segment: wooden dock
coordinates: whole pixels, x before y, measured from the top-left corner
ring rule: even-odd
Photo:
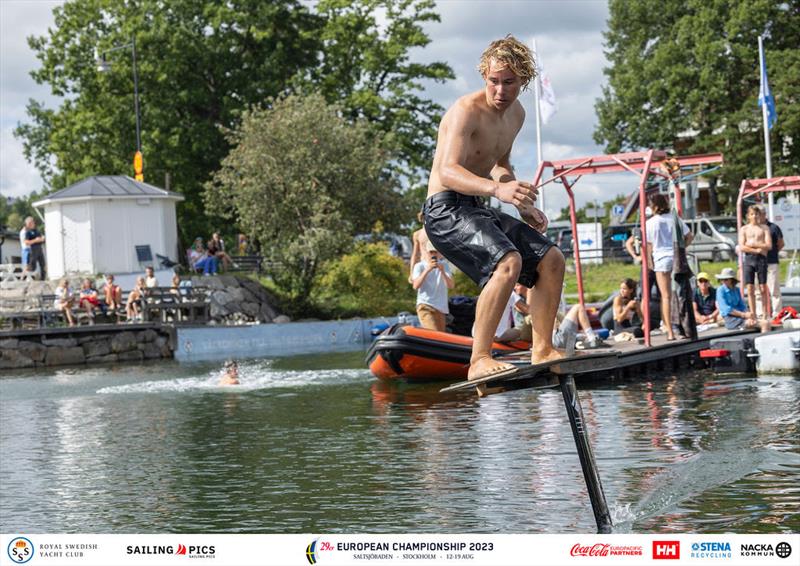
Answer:
[[[636,341],[618,342],[608,341],[609,347],[589,351],[593,352],[607,352],[615,354],[613,362],[600,364],[596,370],[588,369],[572,373],[579,384],[599,380],[626,380],[688,369],[698,369],[706,366],[699,356],[699,352],[709,348],[710,342],[715,339],[758,335],[758,329],[738,330],[728,330],[723,327],[703,332],[697,340],[681,339],[667,342],[666,335],[651,336],[651,346],[646,346],[641,339]],[[520,367],[521,373],[493,381],[487,393],[499,393],[512,390],[556,386],[559,382],[557,374],[546,370],[535,372],[525,371],[530,365],[530,353],[526,351],[513,353],[497,358]]]

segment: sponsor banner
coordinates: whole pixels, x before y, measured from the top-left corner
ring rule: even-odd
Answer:
[[[0,535],[0,564],[115,566],[120,565],[202,565],[225,566],[274,565],[323,566],[379,564],[451,565],[455,564],[520,566],[561,564],[600,565],[670,565],[717,564],[755,566],[797,564],[800,553],[800,534],[782,535],[652,535],[648,534],[590,535],[509,535],[475,534],[434,535],[418,534],[392,535],[349,535],[329,534],[269,535],[200,534],[112,535],[77,534],[73,535],[13,533]]]

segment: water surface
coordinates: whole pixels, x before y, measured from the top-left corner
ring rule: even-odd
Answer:
[[[400,385],[378,382],[369,375],[360,353],[243,362],[239,387],[218,387],[218,365],[183,365],[173,362],[16,373],[0,379],[0,532],[180,532],[327,533],[482,532],[504,533],[595,532],[594,520],[559,390],[522,390],[479,399],[470,393],[439,395],[440,385]],[[698,373],[620,384],[578,385],[616,532],[798,532],[800,520],[800,381],[790,377],[720,377]]]

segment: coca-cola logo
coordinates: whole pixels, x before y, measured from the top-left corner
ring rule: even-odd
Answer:
[[[600,557],[617,556],[643,556],[643,547],[640,545],[613,545],[605,543],[596,543],[591,545],[586,545],[576,544],[571,547],[570,556]]]
[[[590,546],[582,546],[579,544],[575,544],[572,548],[570,554],[572,556],[599,556],[603,557],[609,555],[610,544],[602,544],[598,543]]]

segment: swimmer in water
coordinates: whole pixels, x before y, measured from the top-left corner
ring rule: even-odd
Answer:
[[[228,360],[224,365],[224,372],[221,377],[220,381],[220,385],[236,385],[240,383],[238,377],[238,363],[234,360]]]

